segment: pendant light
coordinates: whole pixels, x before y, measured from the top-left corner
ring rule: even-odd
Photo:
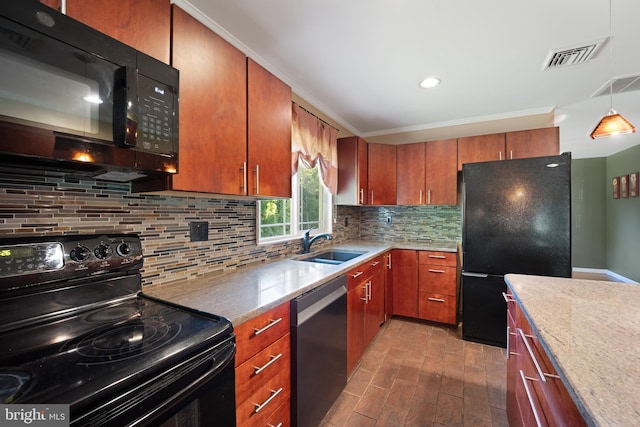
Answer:
[[[613,54],[612,23],[612,0],[609,0],[609,35],[610,69],[610,110],[608,114],[603,117],[590,135],[592,139],[597,139],[614,135],[634,133],[636,129],[633,125],[613,109],[613,96],[612,92],[613,78]]]

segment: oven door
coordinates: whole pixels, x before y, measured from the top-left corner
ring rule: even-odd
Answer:
[[[235,426],[235,336],[231,335],[228,339],[181,362],[152,378],[140,381],[134,388],[123,390],[111,399],[88,410],[71,406],[71,427],[84,426],[145,426],[149,425],[166,427],[177,426]]]

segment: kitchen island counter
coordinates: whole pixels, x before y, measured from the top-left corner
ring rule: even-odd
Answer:
[[[640,306],[640,288],[637,284],[510,274],[505,276],[508,285],[573,399],[588,425],[615,426],[639,425],[640,419],[640,366],[636,357],[640,352],[640,320],[636,308]]]
[[[226,317],[236,326],[308,291],[346,272],[352,268],[392,249],[406,249],[457,252],[457,242],[430,242],[424,243],[400,242],[350,241],[345,243],[315,248],[312,252],[320,253],[328,249],[365,252],[363,255],[338,265],[296,261],[302,255],[296,255],[288,259],[274,261],[253,267],[245,267],[234,272],[197,276],[191,279],[157,286],[144,286],[143,293],[150,296],[205,312],[212,313]]]

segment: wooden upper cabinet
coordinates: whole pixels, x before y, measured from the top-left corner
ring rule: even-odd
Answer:
[[[292,103],[291,88],[248,57],[247,62],[247,71],[248,103],[247,107],[248,121],[247,135],[248,141],[248,195],[291,198],[291,143]]]
[[[102,0],[66,0],[66,11],[67,15],[87,25],[159,60],[168,64],[170,59],[171,8],[170,0],[122,0],[109,2]],[[52,0],[45,0],[44,3],[57,8],[60,2]]]
[[[396,205],[396,146],[387,144],[368,144],[368,204],[377,205]]]
[[[556,155],[560,154],[559,141],[559,127],[554,127],[544,128],[470,137],[458,138],[458,170],[462,170],[462,164],[496,160],[505,160]]]
[[[173,190],[226,194],[246,194],[243,166],[247,159],[246,136],[247,117],[246,104],[246,56],[227,42],[178,7],[173,5],[173,66],[180,70],[179,159],[179,173],[173,177]]]
[[[481,162],[488,161],[501,160],[505,159],[505,133],[494,134],[466,137],[458,138],[458,170],[462,170],[462,164],[467,163]]]
[[[559,127],[544,128],[511,132],[506,133],[506,152],[509,159],[549,156],[560,154],[559,139]]]
[[[336,204],[341,205],[358,205],[365,204],[368,199],[367,171],[368,169],[368,150],[366,141],[356,136],[351,136],[337,139],[338,167],[338,192],[335,198]]]
[[[426,143],[422,142],[420,143],[404,144],[396,146],[397,154],[397,192],[397,196],[396,200],[398,205],[417,205],[426,203],[426,192],[425,188],[426,168]]]
[[[424,204],[453,205],[457,204],[457,139],[431,141],[423,143],[397,145],[397,205],[420,205]]]
[[[437,205],[457,205],[457,166],[458,147],[456,138],[448,140],[430,141],[426,143],[426,190],[425,203]]]

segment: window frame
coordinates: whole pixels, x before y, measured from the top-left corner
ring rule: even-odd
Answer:
[[[266,199],[258,200],[256,204],[256,240],[258,245],[283,242],[300,239],[302,238],[306,230],[299,230],[300,220],[299,216],[300,210],[300,175],[298,171],[292,177],[292,196],[290,199],[290,234],[263,238],[260,237],[261,223],[261,202]],[[333,216],[332,195],[322,182],[318,174],[318,183],[322,190],[322,197],[320,201],[321,209],[321,216],[320,220],[322,227],[312,229],[311,235],[326,233],[332,233]],[[301,164],[300,169],[305,168]]]

